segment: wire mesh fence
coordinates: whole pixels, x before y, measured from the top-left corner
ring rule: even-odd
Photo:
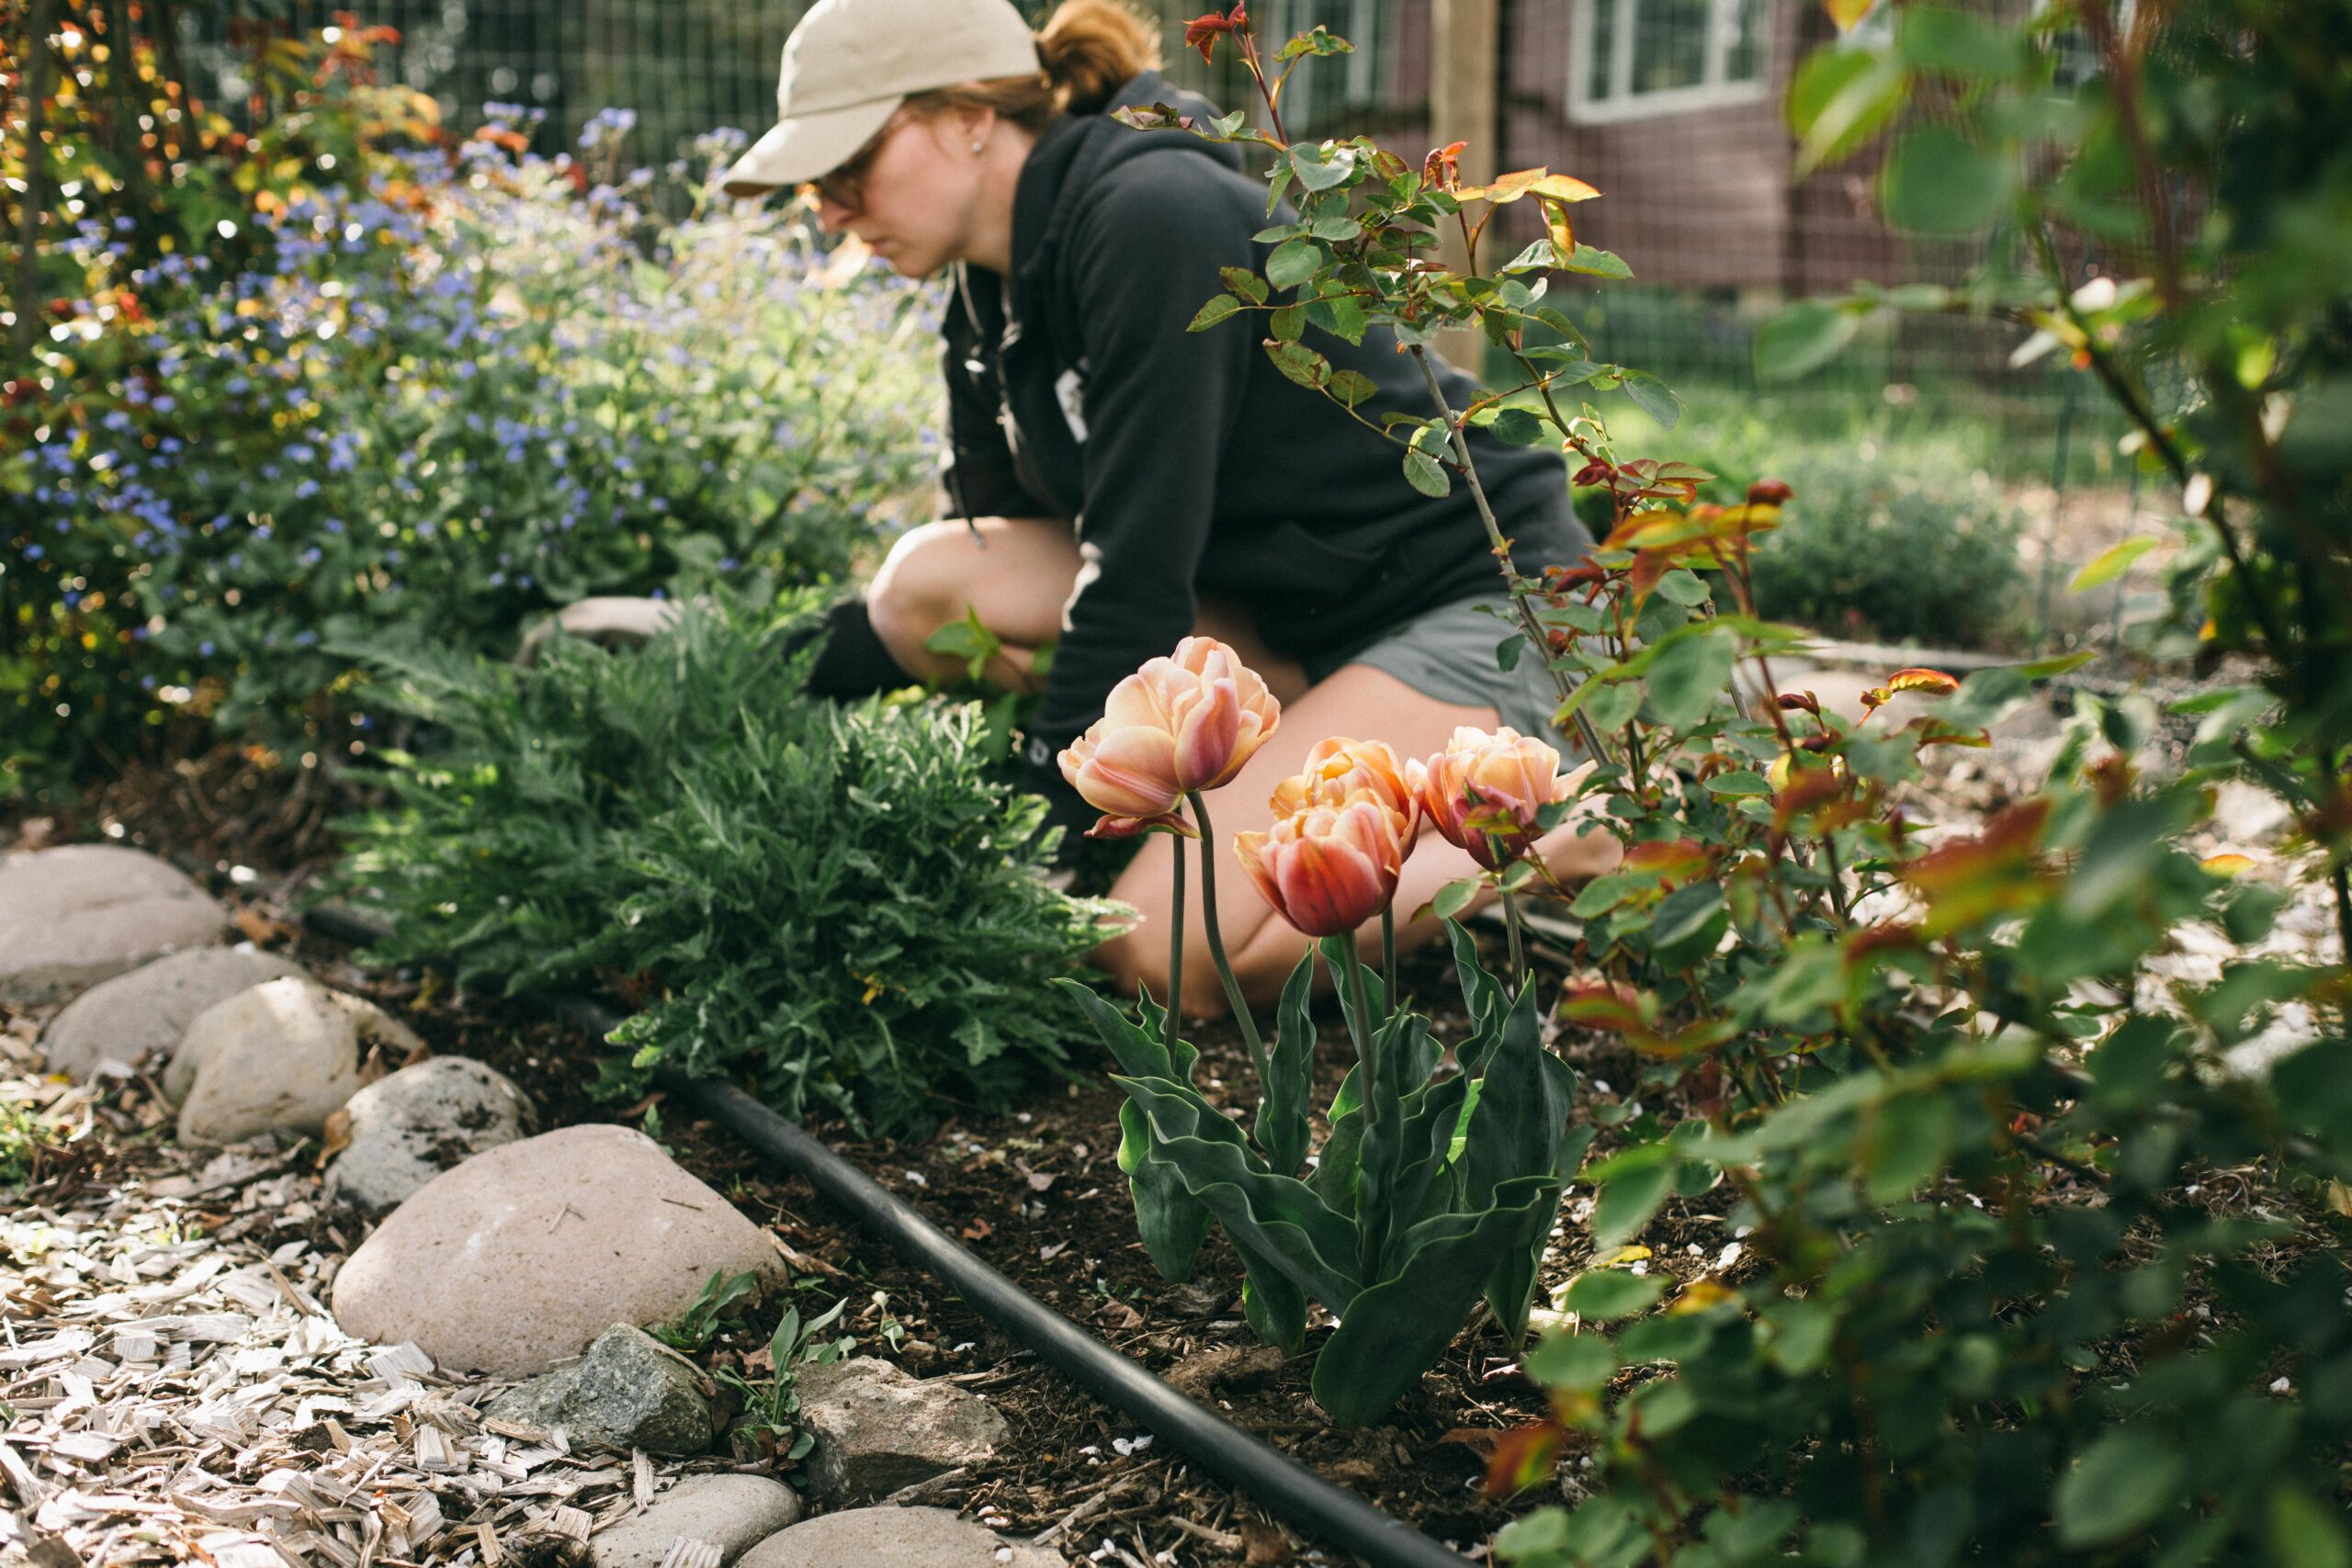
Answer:
[[[1821,422],[1966,420],[1981,427],[1975,447],[2003,477],[2116,478],[2111,434],[2100,404],[2063,366],[2011,367],[2020,329],[1960,317],[1908,317],[1877,326],[1836,364],[1792,387],[1758,384],[1750,350],[1757,325],[1782,299],[1841,291],[1855,282],[1954,281],[1973,256],[1968,245],[1908,241],[1877,220],[1870,167],[1838,167],[1794,180],[1780,103],[1797,60],[1835,39],[1820,6],[1799,0],[1500,0],[1498,165],[1571,171],[1605,193],[1578,214],[1588,239],[1625,257],[1638,281],[1564,292],[1604,357],[1653,370],[1713,403],[1745,400]],[[777,60],[806,0],[362,0],[360,20],[392,25],[402,37],[381,54],[386,76],[436,96],[447,121],[464,131],[495,101],[544,114],[534,136],[542,152],[567,150],[596,111],[621,107],[637,115],[626,155],[651,166],[684,156],[697,136],[728,126],[755,136],[773,120]],[[1294,134],[1373,135],[1416,161],[1430,143],[1431,9],[1429,0],[1267,0],[1256,11],[1261,32],[1279,38],[1320,22],[1355,44],[1352,55],[1305,62],[1289,85],[1283,110]],[[1206,0],[1142,0],[1159,23],[1167,75],[1229,107],[1250,101],[1250,86],[1225,54],[1212,67],[1181,44],[1183,18]],[[233,100],[239,63],[218,18],[197,13],[187,21],[190,63]],[[326,26],[354,0],[283,0],[295,25]],[[1039,25],[1052,0],[1023,0]],[[1998,10],[2026,0],[1978,0]]]

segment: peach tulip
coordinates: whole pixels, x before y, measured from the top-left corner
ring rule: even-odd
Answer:
[[[1187,637],[1170,656],[1153,659],[1112,689],[1102,717],[1058,757],[1061,773],[1084,799],[1112,818],[1131,818],[1159,817],[1173,810],[1187,793],[1216,788],[1230,781],[1277,726],[1281,707],[1258,674],[1244,665],[1229,647],[1212,637]]]
[[[1396,813],[1369,790],[1359,790],[1340,802],[1315,804],[1276,821],[1268,831],[1235,834],[1235,849],[1247,874],[1272,908],[1294,927],[1312,938],[1348,932],[1380,912],[1395,894],[1404,852],[1396,831]]]
[[[1392,813],[1401,852],[1408,856],[1419,829],[1419,803],[1406,769],[1387,743],[1334,737],[1319,741],[1308,754],[1301,773],[1279,782],[1269,801],[1277,818],[1289,817],[1314,805],[1340,805],[1357,792],[1369,793]]]
[[[1464,726],[1455,730],[1445,750],[1412,767],[1411,775],[1422,806],[1439,833],[1492,871],[1500,871],[1525,854],[1539,835],[1538,813],[1542,807],[1569,798],[1570,785],[1559,773],[1559,755],[1552,746],[1504,726],[1490,733]]]

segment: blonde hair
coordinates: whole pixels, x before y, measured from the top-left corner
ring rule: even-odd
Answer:
[[[1034,134],[1041,133],[1059,113],[1100,113],[1125,83],[1160,62],[1154,27],[1114,0],[1064,0],[1035,37],[1043,70],[1035,73],[911,94],[906,107],[925,118],[983,109]]]

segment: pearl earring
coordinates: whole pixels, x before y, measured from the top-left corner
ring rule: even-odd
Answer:
[[[971,151],[976,155],[981,153],[984,149],[984,142],[976,140],[971,144]]]

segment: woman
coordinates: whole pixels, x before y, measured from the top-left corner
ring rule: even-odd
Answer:
[[[1556,697],[1536,659],[1501,672],[1495,651],[1512,628],[1482,607],[1508,604],[1467,487],[1433,500],[1405,484],[1396,446],[1325,399],[1282,378],[1246,323],[1185,330],[1228,267],[1262,270],[1265,187],[1241,173],[1237,151],[1177,131],[1136,132],[1108,118],[1110,108],[1172,100],[1146,25],[1105,0],[1070,0],[1034,36],[1007,0],[820,0],[785,46],[778,123],[726,176],[732,193],[808,186],[824,229],[850,231],[902,275],[953,281],[943,331],[952,447],[945,486],[957,518],[915,528],[895,546],[863,599],[837,606],[812,688],[843,694],[961,673],[961,661],[926,651],[933,633],[974,613],[1004,644],[995,678],[1041,694],[1025,750],[1032,780],[1073,834],[1094,819],[1060,778],[1053,758],[1096,717],[1113,683],[1195,631],[1232,645],[1285,705],[1282,734],[1210,801],[1219,834],[1263,825],[1269,793],[1325,735],[1382,739],[1405,756],[1439,750],[1459,725],[1546,735]],[[1574,520],[1559,456],[1472,434],[1477,467],[1522,570],[1577,559],[1589,543]],[[1099,955],[1124,980],[1163,995],[1174,841],[1154,835],[1112,890],[1145,918]],[[1218,915],[1246,992],[1272,998],[1305,947],[1239,874],[1218,878]],[[1377,385],[1365,416],[1433,412],[1418,365],[1381,329],[1356,346],[1309,328],[1310,345]],[[1407,914],[1475,867],[1467,854],[1432,839],[1409,861],[1396,907]],[[1561,829],[1542,847],[1561,875],[1591,875],[1615,860],[1613,840]],[[1450,367],[1440,372],[1453,407],[1468,405],[1472,384]],[[1222,1005],[1214,987],[1191,987],[1186,999],[1205,1012]],[[1407,942],[1433,933],[1426,920],[1399,932]]]

